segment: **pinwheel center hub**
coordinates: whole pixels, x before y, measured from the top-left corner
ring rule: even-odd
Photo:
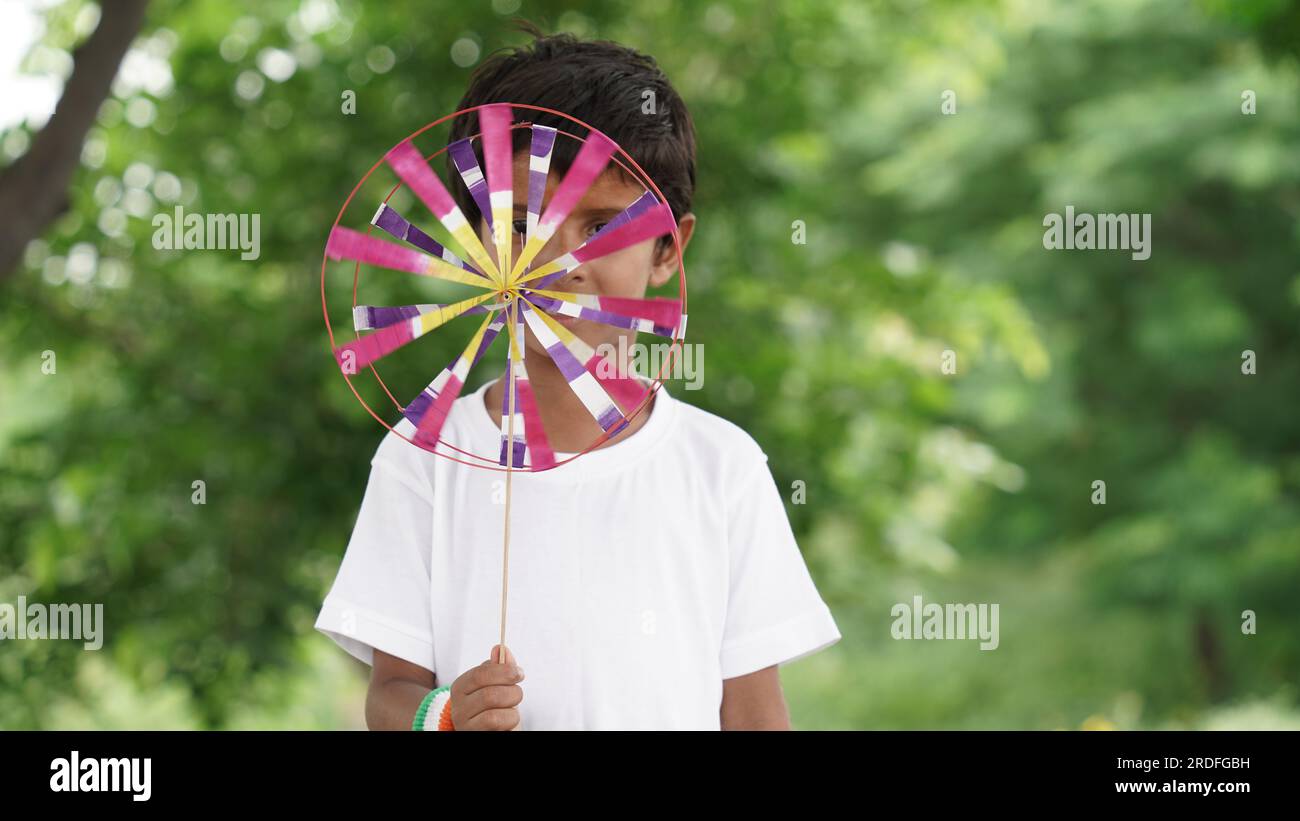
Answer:
[[[498,289],[495,294],[496,300],[494,304],[488,307],[494,309],[498,308],[507,309],[511,308],[513,303],[521,298],[518,286],[512,286],[506,288]]]

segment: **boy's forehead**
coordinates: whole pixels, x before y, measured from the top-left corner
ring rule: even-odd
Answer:
[[[633,181],[612,163],[593,183],[584,194],[575,211],[590,210],[622,210],[646,192],[645,187]],[[528,198],[529,153],[525,151],[514,154],[514,200],[516,205],[526,207]],[[562,173],[552,168],[548,175],[543,204],[548,203],[564,177]]]

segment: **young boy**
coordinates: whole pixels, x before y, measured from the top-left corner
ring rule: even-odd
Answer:
[[[373,669],[365,713],[370,729],[410,729],[418,712],[421,726],[457,729],[789,729],[777,667],[835,643],[841,634],[804,565],[764,452],[746,432],[728,421],[683,403],[661,386],[651,405],[609,442],[550,472],[514,474],[506,634],[511,651],[498,645],[502,585],[502,474],[445,460],[390,434],[379,444],[353,536],[315,626]],[[651,58],[612,43],[539,35],[530,46],[493,56],[476,71],[459,109],[491,102],[527,103],[563,111],[600,129],[631,155],[663,191],[686,246],[697,222],[690,209],[695,179],[695,132],[685,105]],[[579,267],[550,287],[563,292],[638,297],[676,275],[676,252],[670,236],[641,243]],[[602,433],[529,331],[524,358],[551,445],[560,460],[585,449]],[[575,247],[645,191],[613,165],[586,194],[535,264]],[[440,436],[471,454],[499,451],[503,378],[456,400]],[[565,325],[592,346],[636,341],[634,332],[565,317]],[[516,231],[522,232],[527,198],[528,151],[520,128],[515,145]],[[576,154],[578,142],[562,136],[555,142],[547,198]],[[456,184],[457,204],[487,240],[487,228],[470,194]],[[477,118],[461,117],[453,127],[453,140],[475,133]],[[567,120],[535,115],[533,121],[573,132]]]

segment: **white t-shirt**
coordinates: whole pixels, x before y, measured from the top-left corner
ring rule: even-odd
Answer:
[[[623,440],[541,473],[513,474],[506,642],[525,673],[520,729],[719,729],[723,680],[801,658],[840,640],[840,634],[802,559],[765,454],[747,433],[731,422],[682,402],[661,386],[644,426]],[[377,450],[355,529],[315,626],[358,659],[371,665],[375,648],[435,672],[440,687],[485,660],[500,637],[504,472],[472,468],[435,455],[389,433]],[[484,407],[486,385],[456,400],[442,431],[442,438],[476,455],[499,452],[500,426]]]

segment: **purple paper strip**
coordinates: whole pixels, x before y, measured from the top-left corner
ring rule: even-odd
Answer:
[[[403,415],[414,424],[418,426],[426,411],[436,399],[436,395],[430,393],[430,389],[426,388],[414,399],[409,403],[403,411]],[[471,362],[470,367],[471,371],[481,357],[504,326],[505,322],[501,321],[499,327],[497,322],[492,322],[485,331],[482,341]],[[460,358],[459,353],[443,371],[449,370],[455,367]]]
[[[380,208],[375,217],[374,224],[399,240],[405,240],[410,224],[401,214],[394,209],[384,204]]]
[[[545,348],[568,382],[572,382],[586,372],[585,368],[577,360],[561,340]]]
[[[647,191],[636,200],[606,224],[581,245],[590,243],[603,235],[628,223],[654,206],[658,201],[653,192]],[[560,271],[543,277],[534,283],[530,283],[527,287],[542,290],[569,272]]]
[[[549,127],[534,125],[531,130],[532,136],[530,151],[531,156],[546,157],[552,150],[557,131]]]
[[[593,235],[591,239],[595,239],[606,233],[615,229],[629,222],[655,205],[658,200],[652,192],[647,191]]]
[[[425,389],[413,400],[408,405],[404,411],[404,416],[414,424],[417,424],[434,400],[434,397]]]
[[[438,304],[426,310],[417,305],[395,306],[364,306],[368,320],[369,330],[377,330],[404,320],[410,319],[433,310],[448,307],[448,304]],[[464,310],[463,315],[486,313],[489,309],[487,305],[479,304]]]
[[[479,165],[469,137],[450,143],[448,150],[462,178],[470,192],[482,215],[487,221],[490,229],[492,222],[488,183]],[[473,184],[469,183],[472,178]]]
[[[481,273],[466,262],[450,252],[446,248],[416,226],[411,223],[392,207],[384,203],[376,214],[372,223],[397,239],[402,240],[430,254],[474,273]]]
[[[511,467],[520,468],[524,467],[525,442],[521,440],[514,441],[513,456]],[[498,460],[498,464],[506,465],[506,439],[503,434]]]
[[[577,318],[598,322],[616,327],[638,330],[641,319],[579,305],[580,316]],[[531,293],[526,296],[533,304],[549,313],[557,313],[562,301]],[[675,329],[655,324],[650,332],[660,336],[673,337],[675,333]],[[570,314],[562,314],[566,316],[573,316]]]
[[[388,307],[380,306],[369,306],[366,308],[370,329],[379,329],[419,315],[421,310],[412,304],[405,306]]]
[[[621,420],[626,421],[622,414],[617,407],[611,404],[611,407],[597,420],[602,429],[607,431]]]
[[[448,254],[444,246],[439,243],[415,225],[410,225],[405,238],[407,242],[445,260]],[[457,257],[457,263],[464,268],[479,273],[476,269]]]
[[[544,197],[549,169],[549,160],[557,133],[555,129],[533,125],[532,130],[532,136],[530,148],[530,157],[547,158],[546,169],[533,170],[530,163],[528,201],[528,213],[535,218],[540,218],[541,204]]]

